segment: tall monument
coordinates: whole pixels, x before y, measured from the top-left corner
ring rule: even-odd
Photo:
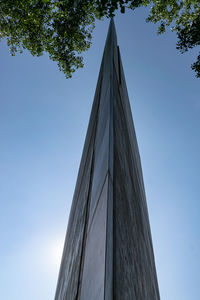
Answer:
[[[131,112],[122,64],[113,20],[111,20],[103,56],[90,119],[74,195],[71,210],[56,291],[55,300],[160,300],[154,259],[149,221],[147,208],[139,152]]]

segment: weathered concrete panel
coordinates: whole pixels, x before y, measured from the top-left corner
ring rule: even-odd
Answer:
[[[114,299],[119,300],[158,300],[159,296],[157,282],[151,239],[148,217],[145,201],[145,197],[141,183],[142,179],[140,176],[141,171],[140,162],[132,149],[128,132],[128,126],[126,117],[123,106],[123,94],[120,96],[119,91],[115,95],[114,122]]]
[[[98,202],[90,227],[88,229],[86,245],[82,281],[80,299],[85,300],[91,299],[98,300],[104,300],[104,290],[105,272],[106,234],[107,211],[108,193],[108,176],[106,176],[105,182],[100,196]]]

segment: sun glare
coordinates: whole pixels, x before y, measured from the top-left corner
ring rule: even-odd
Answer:
[[[52,240],[50,244],[49,242],[47,253],[47,260],[48,260],[50,265],[54,268],[58,269],[60,265],[62,255],[63,247],[63,240],[61,239],[57,239],[59,240]]]

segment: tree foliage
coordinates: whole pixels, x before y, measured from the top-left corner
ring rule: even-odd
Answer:
[[[11,54],[13,55],[18,51],[22,52],[24,49],[28,49],[32,55],[41,56],[44,51],[48,53],[51,59],[58,62],[59,69],[66,74],[66,77],[71,77],[72,73],[78,68],[83,66],[82,59],[80,55],[81,52],[86,50],[90,47],[91,39],[91,33],[94,26],[95,17],[91,6],[88,1],[48,0],[1,0],[0,5],[0,38],[7,38],[7,43],[10,48]]]
[[[167,26],[171,26],[171,30],[176,32],[178,37],[177,48],[183,53],[196,46],[200,45],[200,0],[180,0],[176,1],[172,0],[164,0],[166,1],[158,0],[153,1],[148,1],[153,3],[150,14],[146,21],[157,23],[158,21],[160,24],[158,29],[158,33],[162,33],[165,32]],[[192,69],[196,72],[196,77],[200,77],[200,54],[199,54],[196,62],[192,65]]]
[[[13,56],[17,51],[23,52],[23,49],[28,49],[32,55],[41,56],[43,52],[47,52],[52,60],[57,61],[59,67],[66,75],[66,77],[71,77],[72,73],[78,68],[83,66],[81,52],[86,51],[91,45],[92,30],[94,29],[95,19],[100,19],[104,17],[112,17],[119,8],[123,14],[127,8],[134,10],[140,6],[151,7],[147,22],[158,23],[158,33],[165,33],[166,27],[170,26],[172,30],[176,31],[178,39],[177,47],[182,53],[193,47],[200,45],[200,0],[194,0],[111,0],[107,1],[93,0],[17,0],[0,0],[0,39],[5,38]],[[200,54],[192,67],[196,72],[196,76],[200,78]]]

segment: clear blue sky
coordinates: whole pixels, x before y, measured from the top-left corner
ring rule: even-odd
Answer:
[[[99,69],[108,27],[108,20],[97,22],[91,49],[85,55],[85,67],[75,73],[72,79],[66,80],[63,74],[58,71],[56,63],[50,61],[47,56],[36,58],[27,53],[12,58],[4,41],[0,45],[1,56],[0,61],[1,72],[0,77],[0,201],[0,267],[0,299],[9,300],[50,300],[54,298],[60,260],[69,213],[96,84]],[[199,198],[200,178],[199,174],[200,166],[200,79],[196,79],[190,67],[197,54],[196,50],[182,56],[175,48],[176,36],[170,32],[158,37],[156,33],[156,25],[145,23],[145,10],[140,10],[117,16],[115,20],[118,37],[140,151],[147,197],[160,291],[162,300],[198,300],[200,293],[200,203]]]

